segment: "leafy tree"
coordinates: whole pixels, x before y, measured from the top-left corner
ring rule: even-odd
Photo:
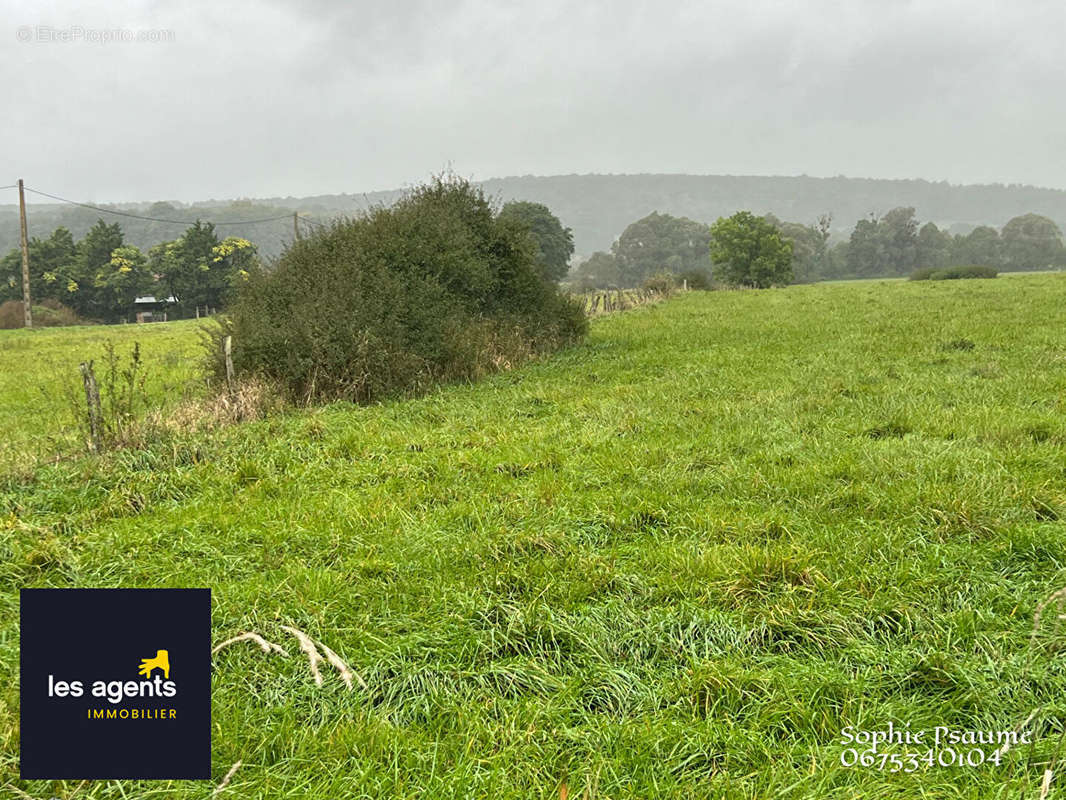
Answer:
[[[105,291],[101,292],[98,282],[113,269],[111,265],[112,254],[124,245],[123,233],[118,223],[108,224],[100,219],[77,244],[74,261],[67,273],[57,271],[47,276],[52,282],[56,282],[61,288],[65,284],[68,302],[80,316],[92,318],[111,317],[112,307]]]
[[[824,260],[824,265],[819,276],[824,279],[839,279],[849,276],[849,259],[850,241],[841,241],[827,248]]]
[[[220,244],[212,223],[203,223],[197,220],[179,239],[161,243],[148,251],[152,271],[161,276],[161,281],[170,295],[187,308],[195,306],[221,306],[231,287],[230,267],[225,261],[216,261],[215,248]]]
[[[808,282],[816,278],[816,271],[824,255],[828,233],[815,227],[793,222],[783,222],[771,213],[763,217],[775,227],[784,240],[791,242],[793,249],[792,268],[795,282]]]
[[[151,247],[148,252],[149,269],[156,275],[160,285],[160,289],[163,294],[174,295],[174,288],[177,276],[180,274],[182,267],[181,263],[182,255],[181,239],[163,241]]]
[[[953,240],[949,233],[942,231],[932,222],[928,222],[919,229],[917,240],[917,252],[916,261],[919,266],[925,268],[938,268],[946,266],[953,260]]]
[[[883,262],[878,224],[878,219],[871,214],[870,218],[858,220],[850,237],[847,250],[847,273],[852,276],[863,277],[877,274]]]
[[[506,221],[514,221],[528,229],[536,245],[536,261],[545,280],[556,283],[565,277],[569,269],[569,263],[574,251],[573,235],[571,229],[563,226],[559,219],[544,204],[529,202],[515,202],[505,204],[498,215],[500,219]]]
[[[913,270],[917,261],[918,247],[917,231],[918,225],[913,207],[901,207],[890,210],[880,221],[879,225],[885,273],[896,275],[905,275]]]
[[[792,267],[793,247],[791,242],[783,238],[771,223],[746,211],[741,211],[728,218],[719,218],[711,227],[710,255],[719,278],[731,285],[761,288],[790,283],[793,277]]]
[[[72,273],[77,257],[77,249],[73,236],[69,230],[64,227],[59,227],[45,240],[32,239],[29,245],[29,251],[31,271],[31,296],[40,299],[55,299],[61,301],[67,301],[64,283],[52,277]]]
[[[629,225],[612,248],[617,264],[619,283],[624,286],[638,286],[647,278],[665,271],[677,274],[696,269],[707,270],[710,232],[707,226],[689,219],[654,212],[649,215]]]
[[[93,292],[96,305],[100,309],[99,316],[110,321],[122,319],[128,316],[133,307],[133,303],[137,296],[150,290],[154,283],[154,277],[148,268],[148,259],[136,246],[124,245],[114,250],[108,263],[98,270],[93,279]]]
[[[215,278],[226,283],[219,295],[219,303],[228,304],[242,284],[248,280],[253,272],[261,268],[256,246],[246,239],[232,236],[226,238],[212,249],[211,272]]]
[[[990,226],[978,226],[965,236],[958,235],[954,238],[952,252],[952,264],[965,264],[986,265],[996,267],[1002,266],[1002,243],[998,232]]]
[[[21,253],[19,249],[11,249],[0,261],[0,303],[10,300],[20,300],[22,296],[21,271]]]
[[[30,242],[31,294],[36,300],[57,300],[72,307],[80,316],[111,321],[127,317],[137,294],[150,289],[154,279],[147,267],[147,260],[138,248],[124,244],[121,226],[98,221],[76,245],[68,229],[58,227],[47,240],[34,239]],[[6,267],[9,256],[2,263]]]
[[[814,268],[814,278],[820,278],[827,277],[831,271],[831,262],[829,256],[829,243],[833,218],[832,212],[820,214],[814,227],[820,241],[816,248]]]
[[[900,207],[893,209],[880,218],[874,215],[858,221],[850,239],[848,251],[848,272],[857,277],[888,275],[903,275],[913,271],[918,253],[917,222],[914,215],[914,207]]]
[[[1061,230],[1050,218],[1031,213],[1013,218],[1004,226],[1001,236],[1004,265],[1007,269],[1014,270],[1039,269],[1066,264],[1066,249],[1063,245]]]
[[[617,260],[613,254],[601,251],[597,251],[579,264],[574,270],[573,279],[574,285],[581,290],[588,290],[598,288],[612,288],[620,286],[620,278]]]
[[[73,270],[76,252],[74,240],[69,230],[60,226],[46,239],[32,238],[28,243],[30,267],[31,297],[35,305],[46,298],[67,302],[66,280],[58,282],[54,276],[70,274]],[[22,300],[21,266],[21,249],[13,249],[0,260],[0,301],[11,299]]]

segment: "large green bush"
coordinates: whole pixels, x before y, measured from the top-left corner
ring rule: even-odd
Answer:
[[[444,176],[412,191],[392,207],[377,207],[358,217],[335,224],[293,244],[271,270],[251,273],[222,324],[221,335],[232,334],[235,373],[254,374],[278,381],[295,400],[342,398],[360,402],[423,391],[436,382],[474,378],[580,339],[588,325],[580,308],[539,275],[534,245],[522,224],[497,216],[481,190],[460,179]],[[214,370],[221,376],[225,372],[215,343]]]

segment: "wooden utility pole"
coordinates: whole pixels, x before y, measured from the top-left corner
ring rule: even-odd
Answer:
[[[298,223],[298,212],[293,212],[294,237],[294,241],[300,239],[300,233]]]
[[[24,305],[24,324],[26,328],[32,328],[32,318],[30,288],[29,258],[26,213],[23,181],[20,177],[17,182],[19,194],[20,228],[22,263],[23,301]]]

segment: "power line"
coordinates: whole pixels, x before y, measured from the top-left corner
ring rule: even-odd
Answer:
[[[175,220],[159,218],[108,209],[72,200],[27,187],[24,187],[26,191],[55,200],[104,213],[142,220],[183,225],[192,225],[197,221],[208,222],[216,226],[229,225],[243,225],[275,221],[291,218],[291,214],[287,214],[273,217],[248,220],[217,222],[209,220]]]
[[[4,186],[0,186],[0,190],[4,190],[8,189],[17,188],[17,184],[13,184],[13,185]]]

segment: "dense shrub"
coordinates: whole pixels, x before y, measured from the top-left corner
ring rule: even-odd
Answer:
[[[994,278],[999,274],[994,267],[976,265],[961,265],[942,268],[924,268],[915,271],[909,276],[909,280],[916,281],[927,280],[981,279]]]
[[[539,275],[533,243],[523,225],[496,215],[481,190],[462,180],[446,176],[413,190],[392,207],[377,207],[356,218],[337,223],[293,244],[272,270],[251,272],[217,335],[232,334],[234,372],[275,380],[296,400],[340,398],[364,402],[398,394],[417,393],[437,382],[473,378],[559,347],[584,335],[587,323],[580,308]],[[216,339],[213,364],[216,375],[225,375]]]
[[[81,324],[81,320],[77,316],[73,310],[52,299],[45,299],[38,305],[32,304],[33,327],[49,327]],[[14,329],[24,327],[23,301],[10,300],[0,304],[0,329]]]

